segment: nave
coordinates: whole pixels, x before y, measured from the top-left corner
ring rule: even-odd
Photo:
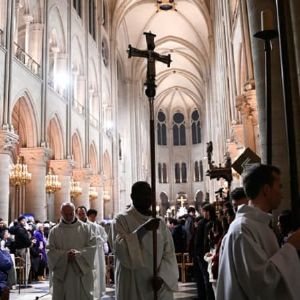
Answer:
[[[29,288],[21,288],[20,294],[18,288],[11,290],[10,299],[13,300],[36,300],[41,299],[46,300],[50,300],[53,298],[48,294],[49,290],[49,282],[48,280],[44,282],[39,282],[31,284]],[[189,283],[179,283],[179,291],[174,294],[174,299],[189,300],[194,299],[197,295],[196,283],[187,282]],[[115,300],[114,293],[114,287],[107,287],[107,295],[101,298],[104,300]]]

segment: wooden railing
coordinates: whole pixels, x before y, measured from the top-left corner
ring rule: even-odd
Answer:
[[[34,74],[40,77],[41,75],[41,68],[39,64],[27,53],[26,53],[24,49],[23,49],[16,43],[14,43],[15,47],[15,57],[21,62]]]

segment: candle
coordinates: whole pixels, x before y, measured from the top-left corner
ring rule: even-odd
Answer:
[[[261,12],[261,31],[272,30],[274,30],[275,29],[274,20],[273,14],[271,10],[264,10],[262,11]]]

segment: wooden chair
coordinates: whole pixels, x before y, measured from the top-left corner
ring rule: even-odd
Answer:
[[[183,265],[183,254],[181,253],[176,253],[175,256],[176,254],[177,263],[180,276],[181,282],[185,282],[185,277]]]
[[[112,277],[113,275],[114,277],[114,255],[112,254],[108,254],[110,255],[105,255],[106,271],[106,284],[109,285],[114,281]]]
[[[26,269],[25,264],[26,264],[25,260],[21,257],[17,256],[15,256],[15,267],[17,275],[17,283],[19,287],[19,292],[20,294],[21,285],[25,285],[26,281]]]
[[[193,267],[193,262],[192,258],[189,253],[183,253],[183,266],[184,280],[186,280],[182,282],[186,282],[188,269]]]

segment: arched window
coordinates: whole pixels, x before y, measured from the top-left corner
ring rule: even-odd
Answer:
[[[162,183],[162,172],[161,163],[158,163],[158,182],[161,183]]]
[[[89,0],[89,32],[96,41],[96,11],[95,0]]]
[[[199,177],[200,179],[199,172],[199,165],[197,160],[194,165],[194,176],[195,182],[199,182]]]
[[[186,145],[186,141],[185,128],[184,116],[182,113],[178,112],[174,114],[173,119],[173,143],[175,146],[180,145]]]
[[[182,181],[184,183],[188,182],[187,181],[187,170],[186,163],[182,163],[181,165]]]
[[[198,110],[194,110],[191,116],[191,120],[192,136],[192,144],[196,144],[201,143],[201,133],[200,122],[200,118]]]
[[[167,183],[167,167],[165,163],[163,163],[162,168],[162,181],[163,183]]]
[[[81,19],[82,15],[82,11],[81,0],[73,0],[73,5],[74,9],[78,12],[77,13],[80,17]]]
[[[175,183],[180,183],[180,165],[181,164],[177,163],[175,165]]]
[[[166,122],[166,118],[165,114],[161,111],[159,111],[157,119],[157,135],[158,145],[167,145],[167,133]]]
[[[203,181],[203,164],[201,160],[200,163],[200,181]]]

